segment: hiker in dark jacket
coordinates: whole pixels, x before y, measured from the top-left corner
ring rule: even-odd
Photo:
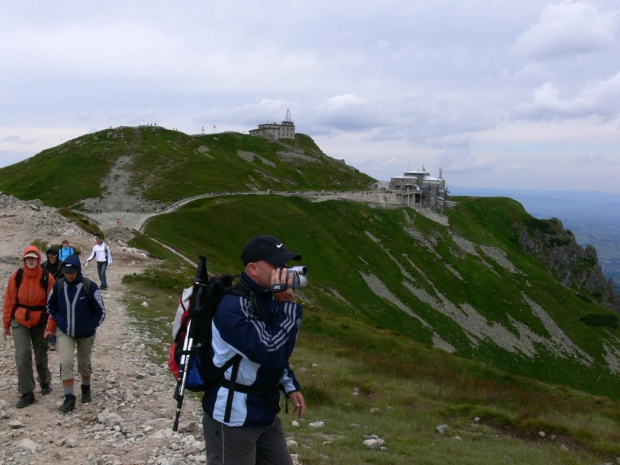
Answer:
[[[47,260],[40,266],[49,272],[57,280],[63,276],[61,269],[61,262],[58,256],[59,256],[58,249],[51,247],[46,251],[46,256]],[[53,334],[49,340],[49,350],[54,351],[56,350],[56,333]]]
[[[46,261],[41,264],[42,268],[46,269],[49,273],[53,275],[56,280],[62,276],[60,265],[60,261],[58,257],[59,253],[57,248],[51,247],[46,251]]]
[[[97,329],[102,323],[105,317],[105,309],[101,294],[96,284],[82,276],[79,257],[74,254],[65,259],[62,265],[62,270],[64,278],[57,281],[53,287],[47,303],[47,311],[51,317],[48,322],[45,333],[45,337],[51,337],[58,327],[58,339],[57,343],[60,361],[60,368],[65,398],[64,403],[58,408],[62,413],[69,413],[75,409],[74,380],[74,354],[77,346],[78,371],[81,376],[81,403],[91,402],[91,355]]]
[[[224,373],[229,385],[218,384],[206,391],[202,402],[204,411],[203,422],[208,464],[213,465],[230,464],[243,465],[292,465],[281,422],[277,414],[280,396],[278,385],[282,388],[301,418],[305,414],[306,406],[299,384],[289,365],[289,358],[293,351],[302,317],[302,309],[292,288],[293,273],[286,273],[286,263],[290,260],[300,260],[301,256],[286,249],[280,240],[272,236],[258,236],[248,242],[241,255],[246,269],[239,279],[255,296],[260,308],[255,308],[251,299],[231,294],[225,295],[219,304],[212,323],[213,332],[211,348],[214,364],[220,367],[237,354],[242,356],[237,372],[231,367]],[[283,292],[273,293],[269,291],[270,284],[288,283],[289,287]],[[242,385],[239,389],[229,389],[232,373],[236,373],[235,383]]]
[[[54,277],[49,274],[46,289],[42,287],[44,270],[40,267],[41,259],[41,254],[37,246],[27,246],[23,254],[23,271],[16,270],[9,279],[5,296],[3,311],[4,337],[13,336],[15,349],[15,359],[18,375],[18,391],[22,396],[15,407],[20,408],[27,407],[35,402],[34,390],[36,386],[33,371],[32,357],[34,351],[34,358],[42,395],[52,393],[51,380],[51,374],[48,367],[47,342],[44,338],[44,330],[46,314],[45,307],[48,293],[54,283]],[[18,287],[17,275],[21,273],[21,282]]]

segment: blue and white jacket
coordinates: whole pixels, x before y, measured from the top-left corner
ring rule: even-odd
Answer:
[[[251,302],[246,298],[230,294],[225,295],[220,302],[212,323],[212,356],[214,365],[220,367],[237,354],[242,356],[239,366],[236,382],[243,385],[267,390],[281,384],[287,396],[291,393],[301,389],[289,364],[289,359],[295,346],[297,335],[302,319],[302,308],[299,304],[291,302],[277,302],[269,291],[256,296],[263,301],[269,322],[265,322],[254,313]],[[234,392],[230,421],[224,421],[229,392],[225,386],[215,386],[206,391],[202,401],[204,412],[215,420],[232,427],[245,426],[263,426],[272,424],[277,413],[273,406],[279,404],[280,392],[274,389],[269,395],[271,398],[251,393]],[[244,281],[253,292],[263,290],[243,272],[240,279]],[[225,373],[225,379],[230,380],[233,369],[231,366]]]
[[[56,329],[49,325],[54,323],[62,332],[73,338],[87,338],[93,336],[105,317],[106,312],[100,292],[96,283],[91,280],[90,285],[91,297],[88,296],[83,285],[83,279],[79,257],[71,254],[64,262],[74,264],[78,271],[76,278],[73,282],[68,282],[66,278],[55,281],[47,301],[47,311],[54,321],[48,323],[48,329]]]

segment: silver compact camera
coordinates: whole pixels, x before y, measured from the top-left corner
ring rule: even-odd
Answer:
[[[293,283],[291,287],[294,289],[304,288],[307,284],[308,267],[304,266],[295,266],[290,268],[286,268],[288,273],[293,273]],[[287,283],[283,283],[279,284],[272,284],[269,288],[272,293],[275,293],[285,291],[289,287]]]

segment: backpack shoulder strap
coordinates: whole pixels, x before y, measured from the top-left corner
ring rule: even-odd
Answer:
[[[16,282],[16,290],[18,290],[21,285],[21,284],[23,277],[23,272],[24,272],[23,268],[19,268],[17,271],[15,280]]]
[[[42,287],[45,291],[47,294],[47,290],[49,278],[49,271],[44,268],[42,268],[43,273],[41,279],[40,278],[40,283]],[[23,277],[24,272],[23,268],[19,268],[17,271],[16,278],[16,289],[20,288]]]
[[[46,293],[47,295],[49,276],[49,271],[45,269],[43,269],[43,273],[40,282],[42,287]]]
[[[92,297],[91,290],[91,281],[89,278],[83,277],[83,286],[89,299]]]

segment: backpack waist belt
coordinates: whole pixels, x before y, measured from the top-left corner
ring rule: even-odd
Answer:
[[[18,303],[16,307],[17,308],[21,307],[22,308],[26,309],[25,320],[25,321],[29,321],[30,317],[30,312],[33,311],[42,311],[46,310],[46,306],[34,306],[26,305],[19,303]],[[39,323],[39,327],[44,327],[46,325],[47,321],[47,312],[41,319]]]
[[[276,414],[281,410],[278,400],[274,394],[281,390],[281,386],[279,383],[273,386],[262,388],[264,387],[249,386],[236,383],[226,379],[222,379],[218,384],[229,389],[229,394],[226,411],[225,412],[225,420],[227,423],[230,419],[230,415],[232,406],[232,397],[236,391],[237,392],[257,395],[266,399],[272,411]]]
[[[46,306],[33,306],[21,304],[19,304],[15,307],[20,308],[18,307],[25,308],[26,310],[35,311],[41,311],[46,309]]]

